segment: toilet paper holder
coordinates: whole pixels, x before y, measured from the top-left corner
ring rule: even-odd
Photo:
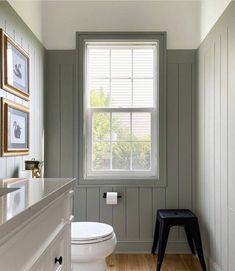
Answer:
[[[107,192],[103,193],[103,198],[106,199],[107,197],[107,193],[105,193]],[[122,198],[122,195],[118,193],[118,197],[117,195],[118,198]]]

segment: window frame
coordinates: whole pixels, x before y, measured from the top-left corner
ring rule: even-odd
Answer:
[[[77,120],[79,124],[78,129],[78,134],[83,136],[77,136],[78,143],[78,158],[79,168],[78,177],[81,184],[129,184],[138,184],[164,186],[166,185],[166,125],[165,121],[166,117],[166,98],[165,83],[166,79],[165,75],[166,61],[166,32],[134,33],[83,33],[77,32],[77,60],[78,86],[77,107],[78,115]],[[158,91],[157,95],[158,99],[156,103],[156,119],[151,119],[151,122],[156,121],[156,130],[158,141],[156,139],[157,159],[157,176],[153,175],[146,176],[143,171],[137,175],[135,170],[135,175],[130,172],[126,172],[122,176],[118,176],[109,172],[104,176],[103,172],[100,174],[87,174],[87,170],[86,163],[87,159],[86,154],[86,138],[87,128],[85,124],[87,124],[85,108],[86,99],[84,90],[85,88],[86,48],[86,44],[90,42],[102,42],[106,43],[111,42],[127,42],[131,43],[135,42],[140,43],[144,42],[151,43],[157,43],[158,49],[157,51],[158,57],[157,61],[159,70],[158,71],[159,75],[157,77]],[[111,111],[124,112],[126,109],[112,108]],[[147,108],[143,108],[143,111],[149,112],[153,109]],[[151,126],[151,134],[154,138],[154,133]],[[132,112],[138,112],[134,107]],[[153,137],[150,142],[154,143]],[[153,113],[151,113],[151,118],[153,117]],[[96,109],[92,109],[93,113]],[[110,112],[110,108],[106,110]],[[130,112],[129,107],[127,112]],[[119,172],[124,173],[123,171],[117,171]]]

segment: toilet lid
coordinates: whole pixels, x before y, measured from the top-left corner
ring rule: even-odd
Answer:
[[[82,241],[97,240],[108,236],[113,234],[113,227],[109,225],[103,223],[91,222],[74,222],[72,223],[71,232],[71,236],[72,240],[77,241]]]

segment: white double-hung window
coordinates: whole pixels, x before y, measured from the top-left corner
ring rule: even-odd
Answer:
[[[158,109],[158,42],[87,42],[85,46],[84,89],[84,99],[85,157],[85,169],[84,167],[85,178],[95,178],[118,179],[122,178],[129,179],[142,178],[158,178],[158,118],[159,114]]]

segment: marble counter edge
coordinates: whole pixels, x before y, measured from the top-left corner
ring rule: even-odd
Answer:
[[[65,184],[60,187],[54,191],[53,191],[35,203],[13,217],[7,221],[2,224],[0,224],[0,245],[2,245],[8,239],[10,235],[14,234],[15,232],[19,230],[20,225],[22,225],[27,221],[29,221],[35,217],[35,215],[62,195],[67,191],[68,191],[75,188],[76,183],[76,179],[74,178],[63,178],[70,180]]]

